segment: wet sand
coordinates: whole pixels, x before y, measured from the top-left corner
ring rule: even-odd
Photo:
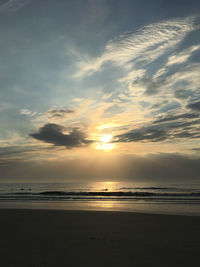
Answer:
[[[0,266],[5,267],[26,267],[67,266],[71,267],[104,266],[135,266],[170,267],[177,266],[200,267],[200,217],[167,215],[139,214],[135,213],[113,212],[44,210],[18,210],[0,209]]]

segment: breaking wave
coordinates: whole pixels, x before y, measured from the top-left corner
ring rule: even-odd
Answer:
[[[18,192],[12,193],[0,194],[0,201],[102,201],[100,200],[109,201],[134,201],[151,202],[167,203],[165,202],[172,203],[187,203],[200,204],[200,192],[175,192],[177,193],[171,192],[160,192],[138,191],[88,191],[83,192],[79,191],[66,192],[64,191],[43,191],[38,193],[26,192]]]

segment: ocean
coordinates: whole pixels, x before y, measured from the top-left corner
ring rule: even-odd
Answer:
[[[0,183],[0,208],[17,208],[30,209],[34,208],[43,209],[55,209],[78,210],[124,211],[129,212],[155,213],[166,214],[189,215],[200,215],[200,184],[171,184],[165,185],[138,183],[110,182],[98,182],[94,183]]]

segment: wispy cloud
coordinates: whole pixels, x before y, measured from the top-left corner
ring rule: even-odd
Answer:
[[[23,146],[12,145],[11,147],[11,145],[9,146],[0,147],[0,158],[2,159],[6,159],[14,157],[16,158],[16,157],[20,158],[22,155],[24,158],[25,153],[27,157],[27,153],[37,151],[39,150],[39,147],[31,146],[32,145],[25,146],[21,147]]]
[[[159,94],[163,96],[163,94],[167,94],[167,96],[172,95],[173,91],[180,90],[186,90],[195,91],[198,89],[198,85],[200,81],[199,70],[200,72],[200,64],[198,63],[190,63],[189,65],[183,66],[172,73],[169,73],[164,75],[156,76],[151,77],[153,76],[146,75],[143,77],[137,80],[132,82],[130,86],[130,90],[135,93],[139,90],[141,93],[145,93],[146,95],[150,95]]]
[[[38,113],[33,111],[32,111],[28,109],[21,109],[20,112],[20,114],[28,116],[33,117]]]
[[[64,109],[51,109],[46,112],[48,117],[51,118],[55,118],[57,119],[62,118],[60,119],[65,119],[69,114],[74,113],[74,110],[66,108]]]
[[[169,66],[175,64],[180,64],[185,62],[190,58],[193,53],[194,52],[200,49],[200,45],[194,45],[196,46],[192,46],[187,49],[184,49],[186,50],[179,52],[181,53],[177,53],[173,55],[168,58],[168,61],[166,65]]]
[[[2,1],[2,4],[0,1],[0,12],[3,11],[10,12],[14,12],[20,9],[30,1],[28,0],[8,0],[6,1]]]
[[[104,110],[104,117],[112,116],[112,120],[118,118],[120,113],[127,119],[128,114],[133,114],[129,118],[132,123],[142,122],[146,130],[146,123],[153,122],[151,116],[159,118],[160,114],[168,116],[172,110],[182,114],[186,113],[187,105],[196,101],[200,95],[199,84],[200,80],[199,75],[200,66],[198,62],[194,62],[190,60],[192,55],[197,52],[200,48],[199,44],[190,44],[183,50],[179,44],[193,31],[199,29],[198,16],[190,16],[183,18],[178,18],[151,24],[139,29],[135,32],[122,35],[120,37],[110,41],[105,47],[104,52],[98,57],[90,57],[86,55],[80,55],[76,54],[76,58],[78,58],[77,71],[73,77],[84,79],[95,79],[96,74],[98,78],[98,72],[105,73],[107,69],[112,76],[112,70],[116,75],[116,67],[120,68],[118,84],[109,95],[106,91],[102,98],[106,102],[112,103],[108,110]]]
[[[139,65],[141,67],[155,60],[171,49],[176,45],[181,42],[186,35],[197,28],[195,23],[197,18],[194,15],[189,17],[180,19],[175,19],[152,24],[144,27],[140,29],[136,32],[123,35],[116,39],[108,43],[103,54],[97,58],[84,57],[84,58],[79,57],[78,68],[78,72],[74,75],[77,77],[81,77],[85,75],[90,75],[95,72],[100,70],[105,63],[110,62],[115,65],[122,67],[126,69],[131,69]]]
[[[143,126],[132,130],[123,134],[119,135],[115,137],[116,142],[153,142],[168,141],[181,138],[192,139],[200,138],[200,134],[199,132],[200,126],[200,122],[198,114],[181,114],[177,116],[169,116],[153,122],[152,124]]]

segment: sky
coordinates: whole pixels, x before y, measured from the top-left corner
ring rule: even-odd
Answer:
[[[59,0],[0,0],[0,161],[0,182],[52,182],[109,181],[180,182],[194,183],[200,181],[200,18],[200,0]]]

